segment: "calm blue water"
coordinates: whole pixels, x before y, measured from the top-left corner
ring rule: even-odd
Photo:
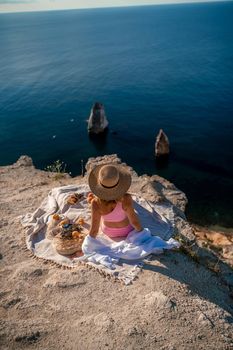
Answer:
[[[32,157],[36,166],[42,169],[57,159],[63,160],[73,174],[80,174],[80,161],[96,155],[116,153],[140,173],[158,174],[171,180],[186,193],[189,199],[188,216],[193,222],[233,226],[233,63],[233,2],[222,3],[157,6],[144,7],[34,13],[0,14],[0,164],[5,165],[15,162],[20,155],[27,154]],[[110,131],[102,143],[88,138],[85,121],[95,100],[104,103],[110,124]],[[170,140],[172,152],[168,163],[160,166],[154,161],[154,141],[160,128],[164,129]]]

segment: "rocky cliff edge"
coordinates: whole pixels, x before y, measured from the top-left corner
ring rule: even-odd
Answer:
[[[175,235],[182,243],[181,251],[173,251],[153,258],[147,261],[138,279],[131,285],[127,287],[104,278],[94,271],[81,267],[71,270],[63,270],[39,260],[34,260],[25,249],[24,232],[19,222],[19,216],[34,211],[52,188],[69,184],[86,182],[86,175],[72,178],[67,174],[58,174],[35,169],[32,160],[26,156],[22,156],[14,165],[0,167],[1,196],[0,203],[0,237],[1,241],[0,262],[1,271],[0,308],[0,346],[4,349],[66,349],[161,349],[165,350],[196,349],[214,349],[225,350],[233,348],[233,335],[232,271],[218,252],[212,252],[208,246],[203,246],[203,242],[196,240],[196,230],[187,221],[184,213],[187,200],[186,195],[168,181],[156,175],[150,177],[146,175],[138,176],[133,169],[129,167],[133,180],[130,190],[157,204],[172,206],[174,214]],[[91,158],[86,165],[87,172],[96,164],[108,162],[121,163],[116,154],[97,158]]]

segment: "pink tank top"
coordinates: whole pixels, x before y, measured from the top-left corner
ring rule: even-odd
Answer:
[[[127,217],[126,213],[122,207],[122,203],[118,201],[113,211],[108,214],[104,215],[102,215],[102,219],[105,221],[112,222],[118,222],[122,221]]]

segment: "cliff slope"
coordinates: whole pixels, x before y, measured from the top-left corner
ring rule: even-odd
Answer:
[[[146,263],[138,279],[131,285],[125,286],[104,278],[95,271],[80,267],[74,270],[64,270],[31,258],[25,249],[24,232],[19,222],[18,216],[35,210],[52,187],[84,182],[87,178],[63,176],[59,177],[54,174],[35,169],[29,158],[22,158],[12,166],[0,167],[1,196],[0,203],[0,237],[1,241],[0,262],[1,271],[0,294],[0,348],[5,349],[63,349],[67,350],[88,349],[159,349],[167,350],[206,349],[228,350],[233,348],[232,301],[228,288],[220,276],[182,252],[172,251],[154,258]],[[157,176],[149,177],[145,175],[140,177],[131,169],[133,180],[132,190],[155,202],[166,201],[174,204],[174,208],[177,234],[191,245],[194,240],[193,230],[187,222],[183,213],[187,200],[184,194],[168,181]],[[115,155],[103,158],[91,159],[87,165],[87,169],[99,162],[110,160],[120,162]]]

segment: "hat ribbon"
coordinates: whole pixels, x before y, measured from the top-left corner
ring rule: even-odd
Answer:
[[[100,182],[101,186],[103,186],[105,188],[110,189],[115,187],[119,184],[119,180],[118,179],[117,183],[112,186],[107,186],[103,184],[101,183],[103,182]]]

